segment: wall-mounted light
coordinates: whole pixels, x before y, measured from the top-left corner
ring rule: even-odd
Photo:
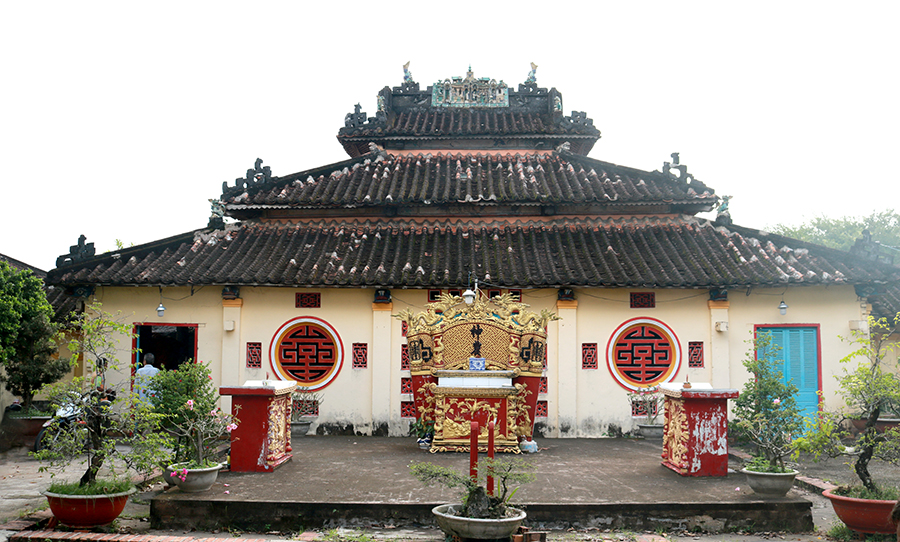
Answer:
[[[781,315],[786,315],[787,310],[789,306],[785,303],[783,299],[782,300],[778,306],[779,311]]]
[[[478,287],[478,280],[476,277],[475,282],[474,291],[471,289],[467,289],[462,295],[463,299],[467,305],[472,305],[477,297]]]
[[[160,302],[157,308],[157,313],[158,317],[162,317],[164,316],[165,308],[162,302],[162,291],[161,287],[159,287],[160,297]]]

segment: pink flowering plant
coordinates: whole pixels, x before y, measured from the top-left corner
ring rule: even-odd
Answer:
[[[783,473],[792,471],[784,465],[784,458],[794,450],[792,441],[799,433],[803,420],[796,403],[797,387],[792,383],[784,383],[780,368],[784,362],[780,354],[781,348],[775,345],[769,333],[761,333],[749,342],[751,347],[743,363],[750,375],[739,396],[734,402],[733,412],[735,417],[733,425],[739,436],[751,442],[756,448],[753,461],[744,468],[754,471]]]
[[[198,361],[186,361],[174,370],[162,370],[153,379],[149,387],[154,400],[154,410],[165,416],[164,429],[177,439],[170,463],[189,468],[209,467],[218,463],[213,458],[215,446],[227,439],[228,434],[236,428],[239,421],[231,415],[220,410],[217,404],[219,396],[215,387],[208,364]]]

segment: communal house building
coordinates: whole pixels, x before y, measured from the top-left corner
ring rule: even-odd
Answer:
[[[402,436],[416,417],[405,322],[392,316],[404,311],[415,313],[476,286],[487,297],[510,294],[537,312],[549,310],[560,318],[546,324],[546,345],[535,410],[535,434],[550,437],[592,437],[633,432],[643,413],[632,408],[627,392],[670,381],[706,382],[717,388],[740,388],[748,377],[742,365],[752,333],[767,329],[783,348],[785,376],[800,387],[799,405],[814,411],[820,390],[833,406],[838,360],[851,351],[838,337],[863,324],[871,308],[871,295],[900,280],[900,271],[894,265],[732,224],[724,198],[692,176],[676,155],[658,171],[644,171],[588,157],[601,135],[585,112],[563,113],[563,94],[537,85],[534,70],[515,88],[490,78],[451,77],[422,88],[406,69],[402,85],[378,91],[374,117],[359,110],[348,114],[336,137],[349,156],[348,160],[277,177],[259,160],[241,179],[223,184],[207,228],[95,256],[76,247],[49,273],[48,282],[100,302],[107,311],[122,311],[134,326],[137,338],[120,346],[152,352],[167,369],[190,358],[210,362],[217,384],[233,386],[254,379],[293,379],[325,395],[313,431]],[[697,215],[719,209],[716,221]]]

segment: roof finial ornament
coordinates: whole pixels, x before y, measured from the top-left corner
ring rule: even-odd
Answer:
[[[693,175],[687,172],[687,166],[680,164],[679,152],[675,152],[670,155],[672,158],[672,162],[665,161],[663,167],[662,172],[671,178],[681,180],[686,184],[690,184],[696,180]],[[677,175],[671,171],[674,169],[678,171]]]
[[[536,70],[538,67],[534,62],[530,62],[531,68],[525,81],[525,84],[536,84]]]
[[[723,195],[721,202],[717,209],[717,214],[715,219],[715,223],[723,225],[728,225],[732,224],[732,220],[729,209],[729,202],[732,196],[728,195]]]
[[[87,237],[83,234],[79,236],[77,245],[70,246],[70,250],[69,254],[60,255],[57,259],[56,266],[59,267],[85,260],[95,255],[95,250],[94,243],[85,243]]]
[[[556,152],[558,153],[567,152],[571,152],[571,146],[570,142],[566,141],[556,147]]]
[[[403,65],[404,77],[404,83],[415,83],[415,82],[411,73],[409,70],[410,61],[406,61],[408,62]]]

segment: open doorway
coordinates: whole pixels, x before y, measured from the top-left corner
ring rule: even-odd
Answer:
[[[139,362],[144,353],[154,353],[157,368],[171,370],[175,369],[182,363],[189,360],[196,360],[197,352],[197,324],[135,324],[135,361]],[[139,367],[140,363],[135,363],[133,367]]]

